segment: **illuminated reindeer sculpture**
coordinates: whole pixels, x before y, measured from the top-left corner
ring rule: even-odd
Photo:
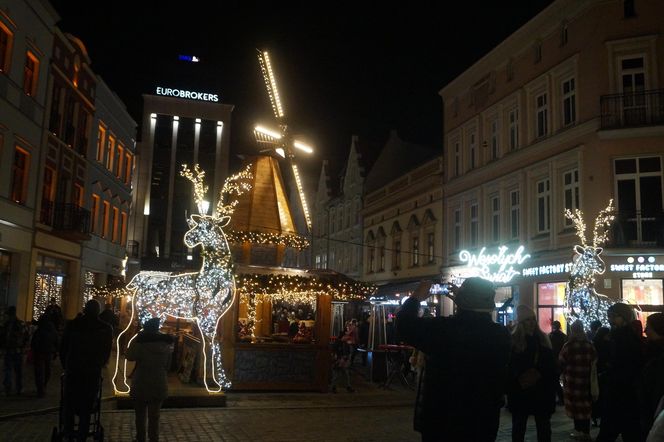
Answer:
[[[179,274],[144,271],[137,274],[126,287],[132,291],[132,316],[127,326],[118,337],[118,345],[122,336],[129,331],[136,317],[141,325],[150,318],[159,317],[163,322],[167,316],[192,320],[200,333],[203,358],[204,382],[207,392],[218,392],[231,385],[222,368],[220,345],[215,339],[218,323],[234,302],[235,288],[231,254],[223,229],[229,222],[238,200],[227,201],[232,194],[239,195],[251,188],[246,180],[250,178],[249,168],[227,179],[221,191],[215,213],[208,215],[203,211],[203,201],[207,188],[203,181],[205,173],[196,165],[193,172],[184,164],[181,174],[192,182],[199,214],[192,214],[188,220],[189,229],[184,236],[184,243],[191,248],[201,245],[202,266],[198,272]],[[116,393],[129,393],[126,370],[128,365],[118,350],[115,373],[112,380]],[[212,386],[208,382],[208,373],[211,373]],[[136,334],[128,340],[130,346]]]
[[[569,279],[566,286],[565,301],[565,311],[568,324],[578,319],[582,321],[585,327],[589,328],[591,321],[600,320],[602,324],[608,326],[607,309],[612,303],[609,298],[595,291],[595,274],[604,274],[605,264],[600,257],[603,250],[600,246],[607,241],[608,229],[614,218],[612,200],[610,200],[609,205],[600,212],[595,222],[592,245],[586,242],[585,232],[586,228],[581,211],[577,208],[573,212],[567,209],[565,211],[565,216],[573,222],[582,245],[574,246],[575,253]]]

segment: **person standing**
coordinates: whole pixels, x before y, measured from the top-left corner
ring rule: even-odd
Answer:
[[[93,299],[86,302],[83,313],[67,323],[64,330],[60,351],[60,356],[64,371],[64,414],[65,434],[69,437],[73,436],[74,416],[79,415],[77,441],[85,441],[87,437],[91,414],[100,386],[102,368],[107,364],[112,346],[112,331],[110,326],[99,319],[99,315],[101,307],[97,300]]]
[[[425,365],[423,378],[419,384],[415,408],[415,429],[421,433],[423,442],[443,440],[448,441],[495,441],[499,427],[500,411],[503,405],[510,347],[509,333],[503,325],[494,322],[491,315],[495,308],[495,288],[492,282],[476,277],[472,277],[465,280],[453,297],[458,311],[453,317],[418,317],[420,302],[428,298],[432,281],[422,281],[412,296],[406,300],[396,316],[396,326],[403,340],[425,354]]]
[[[137,442],[146,442],[146,418],[148,441],[153,442],[159,441],[159,421],[161,405],[168,396],[168,372],[171,362],[171,358],[174,347],[174,341],[172,336],[160,332],[160,318],[151,318],[145,322],[141,331],[127,349],[126,355],[127,361],[136,361],[136,365],[132,380],[130,395],[134,400],[136,433]]]
[[[48,319],[52,322],[55,327],[57,332],[60,333],[64,324],[64,319],[61,307],[57,303],[57,299],[53,297],[49,299],[49,304],[45,309],[44,313]]]
[[[664,313],[653,313],[647,317],[645,330],[648,342],[647,344],[646,359],[640,380],[639,393],[641,416],[641,423],[643,434],[648,434],[652,426],[656,416],[659,404],[664,404],[664,369]]]
[[[624,442],[641,441],[643,436],[640,429],[638,400],[637,389],[639,376],[643,365],[641,342],[632,325],[634,318],[634,310],[630,305],[623,303],[615,303],[608,308],[607,314],[611,329],[609,336],[609,357],[605,375],[606,379],[600,386],[604,385],[601,415],[600,430],[596,442],[614,442],[620,434]]]
[[[517,324],[512,335],[512,349],[509,367],[508,407],[512,414],[512,442],[524,441],[528,417],[533,414],[536,425],[538,442],[551,442],[551,416],[555,411],[556,393],[556,366],[550,341],[547,335],[539,328],[534,311],[530,307],[520,304],[517,308]]]
[[[609,340],[610,328],[603,326],[601,326],[595,333],[593,337],[592,343],[595,349],[597,357],[597,370],[599,390],[599,397],[593,402],[592,411],[592,424],[594,428],[599,426],[598,421],[601,417],[603,408],[604,396],[603,392],[606,391],[606,373],[608,369],[608,364],[610,353],[610,347]]]
[[[32,336],[31,343],[31,347],[33,358],[35,382],[38,397],[45,397],[45,390],[51,375],[51,361],[56,357],[58,345],[58,334],[55,326],[44,313],[39,318],[37,324],[37,328]]]
[[[113,332],[113,336],[115,337],[119,326],[119,318],[117,314],[113,310],[112,304],[106,302],[105,309],[99,314],[99,319],[107,323],[111,326]]]
[[[12,384],[17,395],[21,395],[23,378],[22,374],[23,364],[23,353],[29,337],[28,330],[24,322],[16,318],[16,306],[9,306],[6,311],[6,319],[0,331],[0,347],[4,352],[4,383],[5,393],[8,397],[12,392]],[[12,382],[12,374],[15,381]]]
[[[562,349],[568,339],[567,335],[561,330],[562,327],[560,321],[552,321],[552,332],[548,335],[551,342],[554,360],[556,364],[556,378],[560,379],[561,370],[559,364],[559,356]],[[563,397],[565,396],[560,382],[556,382],[556,393],[558,405],[563,405],[564,403]]]
[[[593,374],[592,366],[596,361],[596,353],[592,344],[588,340],[581,320],[576,320],[570,327],[569,341],[564,346],[559,354],[560,367],[563,378],[564,387],[565,409],[567,415],[574,420],[574,432],[570,437],[581,440],[590,440],[590,421],[592,409],[591,383]]]

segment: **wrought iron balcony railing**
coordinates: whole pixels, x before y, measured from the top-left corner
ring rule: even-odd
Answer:
[[[611,232],[608,247],[632,247],[636,246],[645,247],[660,247],[664,246],[664,212],[658,212],[648,213],[640,211],[621,211],[616,213],[616,218],[611,228]]]
[[[52,227],[54,231],[60,232],[75,239],[87,239],[90,232],[90,211],[82,208],[75,204],[63,203],[55,203],[48,201],[43,201],[40,216],[40,222],[44,224]]]
[[[601,117],[601,129],[614,129],[658,125],[664,125],[664,89],[651,90],[629,93],[606,95],[600,97]]]

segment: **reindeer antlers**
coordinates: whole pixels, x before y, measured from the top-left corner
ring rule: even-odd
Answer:
[[[205,171],[200,169],[198,164],[194,165],[193,173],[188,167],[187,164],[183,164],[180,175],[186,178],[192,182],[194,186],[194,198],[200,213],[204,213],[203,203],[208,187],[204,183]]]
[[[613,200],[611,199],[607,207],[598,213],[593,230],[593,247],[597,247],[607,241],[608,237],[608,229],[615,217],[614,214]],[[578,208],[571,212],[569,209],[565,209],[565,217],[573,221],[577,234],[583,246],[587,246],[585,234],[586,226],[583,220],[583,214]]]
[[[611,198],[608,205],[604,210],[600,211],[596,220],[593,232],[593,247],[598,247],[599,246],[608,240],[608,235],[609,227],[615,218],[613,204],[612,206],[613,201]]]
[[[238,203],[237,198],[227,203],[227,201],[233,193],[238,196],[249,190],[251,188],[251,184],[246,181],[254,177],[250,171],[251,165],[247,165],[245,169],[227,178],[220,192],[220,196],[217,203],[216,211],[218,216],[229,216],[233,214],[235,207]]]

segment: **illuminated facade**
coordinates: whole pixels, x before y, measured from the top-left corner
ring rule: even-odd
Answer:
[[[542,329],[550,331],[550,320],[563,319],[563,298],[577,239],[572,221],[564,216],[565,209],[581,209],[592,220],[612,197],[616,203],[617,215],[602,254],[608,271],[597,277],[595,290],[611,299],[637,303],[646,311],[661,308],[664,292],[664,273],[659,270],[664,261],[664,114],[661,107],[664,58],[664,45],[656,38],[664,29],[660,16],[664,13],[664,5],[657,1],[619,2],[557,0],[442,89],[445,122],[444,276],[450,279],[462,265],[458,254],[463,248],[476,253],[482,248],[524,245],[532,257],[521,269],[522,275],[499,287],[503,296],[536,309]],[[611,271],[624,268],[630,259],[633,271]]]
[[[440,281],[442,234],[442,184],[443,162],[437,150],[410,144],[399,139],[396,132],[392,132],[365,181],[365,190],[363,216],[364,251],[362,280],[376,284],[378,288],[377,297],[406,297],[417,285],[422,278]]]
[[[38,210],[37,197],[40,181],[38,172],[42,154],[42,129],[48,98],[48,83],[49,61],[53,48],[53,30],[59,17],[49,4],[19,1],[12,4],[11,11],[4,7],[0,12],[0,52],[3,56],[0,62],[0,316],[8,305],[16,305],[18,317],[31,319],[32,302],[26,294],[33,289],[34,284],[31,275],[32,248],[35,214]]]
[[[178,174],[182,164],[200,164],[206,173],[209,189],[206,199],[209,203],[209,210],[213,210],[225,178],[228,174],[230,121],[233,106],[202,99],[219,94],[209,91],[182,91],[187,98],[143,94],[143,115],[141,141],[137,144],[138,162],[133,184],[134,192],[133,205],[136,209],[130,219],[128,236],[129,262],[129,276],[133,276],[139,269],[160,270],[175,270],[195,267],[196,253],[182,243],[182,237],[188,229],[187,220],[190,213],[197,213],[190,184]],[[200,95],[201,99],[193,99]]]

